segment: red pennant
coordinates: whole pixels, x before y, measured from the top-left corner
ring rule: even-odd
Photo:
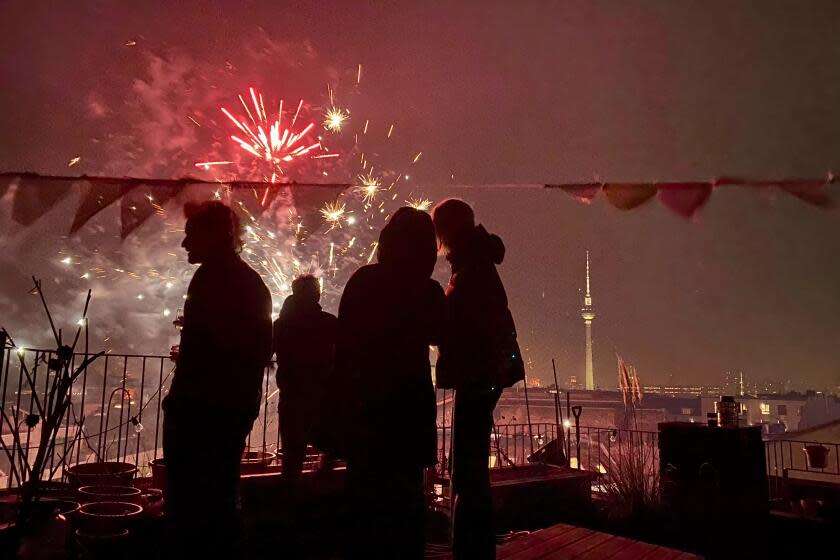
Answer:
[[[778,185],[781,189],[798,198],[810,204],[823,208],[834,207],[834,202],[828,192],[828,183],[824,181],[818,182],[792,182],[782,182]]]
[[[4,176],[0,178],[0,198],[2,198],[14,182],[18,181],[18,177],[14,176]]]
[[[709,183],[670,183],[668,184],[658,184],[657,187],[659,198],[663,205],[685,218],[690,218],[694,216],[697,211],[705,205],[711,195],[712,187]]]
[[[137,186],[139,183],[133,180],[127,180],[124,182],[111,181],[90,183],[77,211],[70,232],[75,233],[96,214],[116,201],[125,194]]]
[[[586,204],[591,204],[594,199],[600,191],[603,185],[596,183],[589,183],[587,184],[550,185],[545,185],[549,188],[559,188],[579,202]]]
[[[614,207],[624,210],[629,210],[637,207],[645,203],[656,194],[656,186],[645,184],[605,184],[603,189],[608,200]]]
[[[73,183],[69,181],[52,179],[35,176],[20,175],[18,179],[12,211],[12,218],[17,222],[26,226],[30,225],[50,210],[71,191]]]
[[[155,213],[163,214],[162,205],[176,196],[181,189],[182,185],[158,185],[154,186],[142,185],[138,188],[133,189],[124,195],[120,200],[121,226],[121,238],[124,239],[139,226]]]

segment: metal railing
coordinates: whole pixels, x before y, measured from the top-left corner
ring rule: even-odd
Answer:
[[[783,499],[787,497],[787,487],[790,478],[798,478],[840,485],[840,443],[830,443],[801,440],[781,439],[772,439],[765,442],[766,460],[770,494],[771,500]],[[806,450],[809,446],[815,448],[811,453],[816,456],[809,457]]]
[[[579,441],[574,426],[559,426],[555,423],[540,423],[522,424],[495,424],[490,437],[490,463],[492,468],[505,468],[521,466],[529,464],[528,458],[542,447],[557,438],[558,428],[566,457],[570,466],[600,474],[606,474],[612,469],[619,470],[622,459],[630,454],[643,454],[650,465],[658,467],[659,455],[657,432],[626,429],[581,426]],[[439,416],[438,433],[438,446],[441,472],[445,472],[451,450],[451,426],[440,423]]]
[[[53,479],[63,478],[65,467],[95,460],[127,461],[136,464],[142,473],[147,473],[150,461],[162,456],[162,402],[168,390],[175,366],[167,355],[107,354],[90,364],[74,382],[70,392],[71,402],[53,452],[48,458],[49,472],[54,472]],[[4,411],[19,433],[24,451],[33,457],[37,449],[40,424],[30,427],[24,420],[35,410],[35,398],[25,378],[21,360],[25,363],[40,397],[46,395],[55,374],[46,367],[54,352],[28,349],[19,352],[6,349],[2,363],[4,368],[0,372],[0,400]],[[264,451],[280,450],[276,394],[272,372],[268,367],[264,376],[263,400],[259,416],[248,439],[248,446]],[[10,487],[13,482],[10,472],[9,459],[4,452],[0,457],[1,486]],[[8,445],[13,439],[8,421],[0,424],[0,435]],[[83,362],[86,354],[75,354],[71,365]]]
[[[66,466],[96,460],[120,460],[135,463],[143,474],[148,473],[149,462],[162,456],[162,402],[168,390],[174,366],[168,355],[106,354],[91,364],[76,380],[71,389],[71,403],[53,452],[48,458],[49,471],[57,479],[63,478]],[[574,426],[551,423],[495,424],[490,441],[491,462],[494,469],[528,465],[528,457],[560,434],[570,466],[604,475],[620,469],[623,458],[641,455],[654,468],[659,462],[658,433],[653,431],[581,426],[578,437]],[[0,402],[6,415],[16,426],[25,452],[34,455],[39,437],[40,423],[31,428],[25,421],[34,408],[35,397],[29,390],[21,360],[25,363],[40,396],[46,395],[55,373],[49,370],[48,363],[55,355],[50,351],[29,349],[19,352],[6,349],[0,373]],[[798,440],[775,439],[764,443],[771,498],[783,496],[784,481],[790,473],[814,474],[840,483],[840,443],[822,443]],[[252,450],[281,451],[281,445],[273,371],[266,368],[261,409],[247,443]],[[445,476],[451,448],[452,390],[438,393],[438,422],[439,472]],[[807,459],[804,448],[810,444],[827,448],[826,465],[821,469]],[[13,485],[8,457],[0,453],[0,487]],[[13,441],[8,422],[0,422],[0,436],[8,446]],[[71,365],[83,362],[86,354],[75,354]]]

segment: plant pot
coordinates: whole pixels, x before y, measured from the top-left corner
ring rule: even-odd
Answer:
[[[150,464],[152,471],[152,487],[161,490],[165,496],[166,492],[167,478],[167,474],[165,460],[161,458],[152,460]]]
[[[20,546],[17,552],[18,558],[38,558],[43,556],[44,551],[61,552],[71,542],[69,538],[72,533],[72,527],[80,506],[77,501],[47,498],[38,500],[32,503],[29,519],[23,531],[20,535]]]
[[[91,502],[80,507],[77,518],[78,522],[78,527],[84,534],[109,535],[118,533],[132,526],[143,511],[142,506],[126,502]]]
[[[252,474],[262,472],[275,460],[276,454],[271,452],[253,451],[244,451],[240,463],[240,474]]]
[[[805,445],[803,450],[806,455],[807,464],[809,469],[819,469],[821,470],[827,468],[827,461],[829,450],[827,447],[817,444],[812,444],[810,445]]]
[[[131,486],[137,470],[136,466],[130,463],[122,462],[108,462],[83,463],[67,468],[66,473],[71,486],[76,489],[82,486]]]
[[[42,499],[71,500],[75,499],[75,490],[69,483],[51,480],[49,481],[38,481],[33,494]],[[32,481],[25,481],[20,490],[22,494],[32,488]]]
[[[83,558],[117,558],[124,557],[129,535],[129,529],[123,529],[107,533],[89,532],[78,528],[75,532],[75,541]]]
[[[142,505],[142,494],[141,490],[130,486],[83,486],[78,489],[79,498],[82,503],[97,502],[127,502]]]

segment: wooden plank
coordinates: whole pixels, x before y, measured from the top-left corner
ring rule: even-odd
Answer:
[[[595,560],[609,558],[636,542],[623,537],[613,536],[613,538],[608,540],[594,548],[586,552],[581,558]]]
[[[516,538],[498,547],[497,552],[497,560],[505,560],[514,554],[527,549],[556,536],[566,533],[574,529],[574,526],[563,524],[558,524],[545,529],[539,530],[527,535]]]
[[[606,533],[596,532],[591,535],[562,547],[548,555],[540,558],[560,560],[565,559],[579,558],[585,554],[590,550],[607,541],[614,538],[614,536]]]
[[[571,531],[565,532],[543,542],[538,543],[531,547],[506,558],[510,560],[530,560],[542,557],[542,556],[588,536],[595,532],[584,528],[576,527]]]
[[[614,555],[609,557],[610,560],[637,560],[644,557],[648,554],[654,551],[657,547],[654,545],[637,541],[631,541],[632,544],[624,548]]]
[[[644,556],[644,560],[673,560],[682,553],[676,550],[661,546],[656,546],[654,550]]]

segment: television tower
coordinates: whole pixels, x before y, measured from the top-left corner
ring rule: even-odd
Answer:
[[[589,252],[586,250],[586,290],[584,300],[584,305],[581,311],[581,315],[584,321],[586,337],[585,374],[585,389],[590,390],[595,389],[592,344],[592,322],[595,317],[595,315],[590,288],[590,269]]]

